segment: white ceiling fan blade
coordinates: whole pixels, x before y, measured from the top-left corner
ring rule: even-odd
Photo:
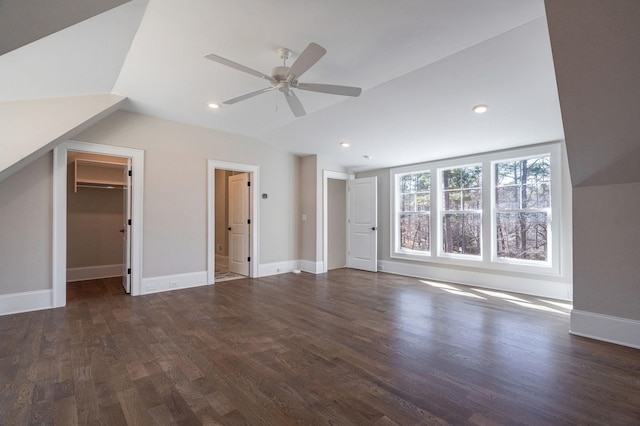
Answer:
[[[289,105],[289,106],[295,117],[301,117],[307,115],[299,99],[292,90],[287,91],[289,92],[284,93],[286,99]]]
[[[334,85],[325,84],[307,83],[298,83],[295,87],[299,89],[304,90],[325,93],[337,95],[358,97],[361,94],[362,90],[361,88],[357,87]]]
[[[270,87],[262,89],[252,92],[224,101],[223,104],[234,104],[241,101],[248,99],[275,89],[275,87]]]
[[[213,61],[230,67],[240,71],[265,79],[273,83],[277,82],[272,77],[250,68],[227,59],[214,54],[209,54],[204,57]]]
[[[287,74],[286,79],[290,81],[298,78],[319,60],[326,53],[326,49],[319,45],[312,42],[305,49],[296,60],[290,68]]]

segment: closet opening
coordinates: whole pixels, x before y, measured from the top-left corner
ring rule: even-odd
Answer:
[[[66,274],[67,299],[131,294],[131,241],[130,237],[131,217],[131,158],[70,151],[67,154]]]

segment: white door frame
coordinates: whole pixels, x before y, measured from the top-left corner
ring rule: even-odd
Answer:
[[[131,217],[132,221],[131,244],[131,295],[141,295],[142,263],[143,209],[143,200],[144,150],[68,140],[56,147],[53,152],[53,229],[52,278],[53,298],[52,303],[54,307],[61,307],[66,305],[67,209],[67,151],[106,155],[110,156],[130,158],[134,175],[132,181],[132,206]]]
[[[340,172],[336,172],[327,170],[323,170],[323,210],[322,214],[323,220],[322,230],[323,252],[323,273],[328,272],[328,200],[328,179],[345,180],[345,181],[354,179],[355,175]],[[347,239],[348,241],[348,234]]]
[[[249,270],[250,277],[258,277],[259,255],[259,189],[260,185],[259,166],[247,164],[213,160],[208,160],[207,183],[207,204],[208,208],[207,221],[208,232],[207,233],[207,281],[210,285],[215,283],[215,170],[219,169],[251,173],[251,186],[250,215],[251,223],[250,232],[251,236],[250,241],[250,252],[251,262]]]

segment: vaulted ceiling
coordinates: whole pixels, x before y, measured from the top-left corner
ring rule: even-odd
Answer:
[[[0,102],[110,92],[128,97],[121,108],[176,121],[255,137],[261,141],[298,154],[319,154],[333,157],[337,163],[354,170],[392,166],[562,139],[563,131],[543,1],[477,0],[365,0],[337,1],[245,0],[238,3],[220,0],[139,0],[106,2],[81,14],[59,12],[77,1],[57,1],[48,36],[43,37],[41,19],[17,7],[18,0],[0,1],[0,13],[14,10],[12,27],[0,25],[0,38],[21,28],[20,40],[34,40],[25,44],[14,40],[0,57]],[[304,75],[304,81],[363,87],[362,96],[354,98],[298,91],[308,115],[295,119],[281,93],[273,92],[215,110],[207,109],[207,102],[218,102],[269,86],[265,81],[203,58],[211,52],[267,74],[272,67],[283,64],[275,49],[284,46],[294,51],[289,65],[310,41],[326,47],[328,53]],[[470,111],[475,104],[489,104],[490,110],[481,116]],[[338,145],[344,139],[352,144],[347,150]],[[27,1],[46,8],[47,2]]]

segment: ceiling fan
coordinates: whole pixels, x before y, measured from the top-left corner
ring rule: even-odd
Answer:
[[[300,117],[306,114],[303,106],[293,89],[297,89],[316,92],[355,97],[359,96],[363,89],[357,87],[299,82],[298,78],[316,63],[327,51],[321,46],[312,42],[303,51],[290,67],[286,66],[286,60],[291,56],[291,50],[284,48],[278,48],[277,51],[283,61],[283,65],[274,67],[269,75],[260,72],[214,54],[204,56],[208,59],[269,81],[271,86],[224,101],[223,104],[233,104],[273,90],[277,90],[283,93],[291,110],[296,117]]]

